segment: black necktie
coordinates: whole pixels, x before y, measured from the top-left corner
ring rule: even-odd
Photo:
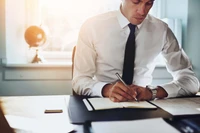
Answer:
[[[135,31],[135,25],[130,24],[128,25],[130,29],[130,33],[126,44],[124,60],[123,71],[122,79],[126,82],[125,83],[129,85],[132,84],[134,72],[134,70],[133,72],[134,68],[135,52],[135,33],[134,35]]]

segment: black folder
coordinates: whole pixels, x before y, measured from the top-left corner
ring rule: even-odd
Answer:
[[[185,116],[177,116],[172,119],[165,119],[166,123],[167,122],[174,127],[180,131],[182,132],[180,133],[200,133],[200,115],[189,115]]]
[[[173,116],[169,113],[158,107],[158,108],[154,110],[142,109],[129,108],[113,109],[104,110],[92,111],[88,111],[85,105],[82,100],[84,99],[82,98],[87,98],[89,97],[79,96],[70,96],[70,98],[68,106],[68,111],[71,122],[71,123],[76,124],[82,124],[88,121],[104,121],[123,120],[135,120],[139,119],[156,118],[160,117],[165,118],[172,118]]]

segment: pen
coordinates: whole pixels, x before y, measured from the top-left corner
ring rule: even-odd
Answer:
[[[115,74],[118,78],[124,85],[125,86],[128,88],[130,87],[126,84],[118,73]],[[138,101],[136,97],[134,97],[135,101]]]
[[[62,113],[64,111],[61,109],[47,109],[46,108],[45,113]]]

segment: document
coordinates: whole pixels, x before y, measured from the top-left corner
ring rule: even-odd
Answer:
[[[196,114],[200,114],[200,97],[194,97],[192,98],[182,98],[166,99],[161,99],[153,101],[150,101],[154,104],[158,106],[164,110],[168,112],[173,115],[187,115]]]
[[[42,114],[40,118],[35,118],[25,117],[13,115],[5,115],[6,118],[8,122],[12,129],[17,133],[66,133],[71,132],[74,128],[75,127],[71,124],[69,124],[64,121],[58,121],[59,122],[63,122],[63,124],[55,124],[57,123],[58,117],[54,114],[53,116],[52,114],[50,118],[49,116],[43,117]],[[0,126],[1,128],[1,123]],[[62,126],[65,125],[67,126]]]
[[[92,122],[91,124],[91,128],[93,132],[94,133],[130,133],[180,133],[179,131],[172,126],[166,122],[161,118],[154,118],[150,119],[137,120],[125,121],[118,121],[96,122]]]
[[[98,110],[102,110],[118,108],[135,108],[152,109],[156,109],[157,107],[150,103],[146,101],[142,101],[136,102],[136,101],[120,102],[113,102],[108,98],[86,98],[88,99],[83,99],[83,101],[85,105],[89,111]]]

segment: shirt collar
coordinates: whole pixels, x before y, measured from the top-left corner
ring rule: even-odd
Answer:
[[[127,18],[123,15],[119,7],[119,10],[117,12],[117,18],[120,25],[122,29],[126,27],[126,25],[127,27],[129,23],[130,23]],[[138,30],[139,30],[144,22],[144,20],[141,24],[137,25],[136,26]],[[148,15],[147,15],[145,19],[148,19]]]

